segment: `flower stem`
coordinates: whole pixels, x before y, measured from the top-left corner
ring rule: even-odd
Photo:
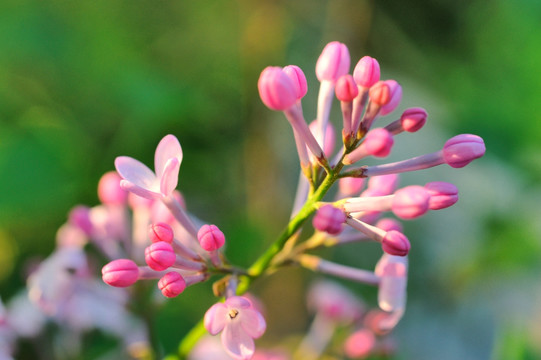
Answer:
[[[325,178],[324,180],[318,188],[307,200],[296,216],[292,218],[286,227],[275,242],[268,248],[266,252],[261,255],[248,270],[248,273],[251,278],[256,278],[262,275],[269,265],[272,260],[283,248],[288,239],[295,234],[295,233],[313,213],[316,209],[314,205],[321,200],[336,180],[341,167],[339,164],[336,169],[333,169]]]
[[[339,177],[340,172],[344,166],[341,160],[334,168],[329,170],[327,175],[314,193],[309,195],[305,203],[295,216],[291,219],[286,227],[272,245],[249,267],[246,275],[239,276],[239,285],[237,289],[237,294],[240,295],[246,292],[253,281],[263,275],[270,265],[275,256],[280,253],[284,247],[288,239],[295,234],[316,209],[315,204],[321,201],[333,184]],[[206,332],[202,319],[190,331],[183,339],[179,345],[178,351],[180,359],[185,359],[197,342]]]

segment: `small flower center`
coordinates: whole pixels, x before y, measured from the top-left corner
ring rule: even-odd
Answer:
[[[232,319],[233,319],[237,317],[239,313],[239,311],[235,309],[231,309],[228,314],[231,320]]]

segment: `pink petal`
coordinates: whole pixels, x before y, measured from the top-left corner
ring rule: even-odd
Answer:
[[[261,72],[258,82],[258,88],[261,100],[265,105],[271,109],[280,111],[285,110],[293,106],[298,99],[297,96],[298,84],[296,85],[290,77],[279,67],[269,66]]]
[[[250,301],[247,298],[239,296],[233,296],[228,298],[225,302],[225,306],[229,309],[233,308],[234,309],[247,309],[251,307],[252,305]]]
[[[388,312],[399,311],[405,309],[406,301],[407,273],[407,258],[395,257],[397,256],[384,255],[377,264],[375,273],[381,277],[378,294],[378,304],[381,309]]]
[[[266,322],[262,315],[257,311],[253,309],[244,309],[241,314],[241,324],[242,328],[249,336],[253,338],[257,338],[261,337],[264,333],[266,329]]]
[[[122,178],[139,187],[154,192],[158,192],[158,182],[156,176],[147,166],[135,159],[125,156],[120,156],[115,159],[115,166],[117,171]]]
[[[165,196],[169,196],[175,189],[178,183],[178,177],[180,165],[179,159],[175,157],[169,159],[166,163],[160,178],[160,192]]]
[[[156,177],[161,178],[164,171],[166,167],[167,161],[172,158],[178,158],[179,166],[182,161],[183,155],[182,151],[181,146],[177,138],[173,135],[166,135],[160,142],[157,147],[155,154],[155,165]]]
[[[405,308],[406,300],[406,289],[407,281],[405,277],[397,276],[388,276],[384,275],[381,279],[378,294],[378,304],[381,309],[388,312],[396,311]],[[388,267],[394,266],[390,264]]]
[[[152,200],[161,198],[161,194],[156,192],[150,191],[144,188],[142,188],[126,180],[121,180],[120,185],[121,188],[126,191],[133,193],[133,194],[146,199]]]
[[[204,320],[204,325],[207,330],[211,335],[215,335],[222,331],[226,324],[228,308],[222,303],[216,303],[205,313]]]
[[[243,329],[239,320],[228,324],[223,331],[221,336],[222,344],[229,355],[236,359],[246,360],[251,359],[255,350],[255,345],[253,339]]]

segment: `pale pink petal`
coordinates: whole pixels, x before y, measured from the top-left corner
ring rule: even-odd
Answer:
[[[406,269],[406,265],[399,263],[388,263],[383,269],[383,273],[381,277],[378,294],[378,303],[380,308],[385,311],[390,312],[396,311],[405,308],[406,302],[406,288],[407,284]]]
[[[178,158],[179,167],[182,161],[183,155],[181,146],[177,138],[173,135],[166,135],[160,142],[157,147],[155,154],[155,168],[157,178],[162,178],[168,160],[172,158]]]
[[[239,296],[233,296],[228,298],[225,302],[225,306],[230,309],[232,308],[235,309],[247,309],[251,307],[252,305],[250,301],[247,298]]]
[[[400,309],[403,309],[405,306],[405,293],[406,281],[404,278],[394,277],[385,277],[381,279],[380,288],[378,295],[378,301],[379,307],[383,310],[390,312]]]
[[[126,180],[121,180],[120,185],[121,188],[126,191],[133,193],[133,194],[146,199],[152,200],[161,198],[162,195],[159,193],[147,190],[147,189],[140,187]]]
[[[215,335],[222,331],[226,325],[226,321],[228,317],[227,313],[228,311],[227,307],[222,303],[216,303],[210,308],[206,311],[204,318],[204,325],[207,330],[211,335]]]
[[[160,179],[160,192],[165,196],[169,196],[175,189],[178,183],[178,178],[180,163],[178,158],[173,157],[168,160],[167,161]]]
[[[241,312],[241,317],[240,319],[243,330],[250,336],[253,338],[257,338],[261,337],[264,333],[266,329],[266,324],[265,320],[261,314],[257,311],[253,309],[246,309]]]
[[[117,171],[122,178],[141,188],[149,190],[149,191],[158,192],[159,186],[156,176],[147,166],[135,159],[125,156],[120,156],[115,159],[115,166]]]
[[[251,358],[255,350],[255,345],[253,339],[243,329],[240,321],[235,321],[228,324],[223,331],[221,337],[222,343],[229,355],[236,359],[243,360],[247,360]]]
[[[377,263],[375,267],[375,273],[376,275],[381,277],[384,273],[384,269],[388,264],[393,263],[399,263],[404,265],[407,272],[408,262],[408,258],[406,257],[396,256],[385,253],[383,253],[383,254]]]

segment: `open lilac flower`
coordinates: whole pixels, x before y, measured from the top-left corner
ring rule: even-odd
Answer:
[[[238,296],[231,296],[223,303],[214,304],[206,313],[204,319],[204,323],[205,327],[211,335],[215,335],[221,332],[221,337],[222,343],[229,355],[236,359],[249,359],[254,355],[255,347],[253,339],[262,336],[266,329],[266,322],[262,315],[253,307],[251,302],[247,298]]]
[[[157,147],[155,154],[155,173],[145,165],[137,160],[126,156],[120,156],[115,159],[115,166],[117,171],[123,179],[121,182],[121,187],[126,190],[148,199],[157,199],[170,196],[176,187],[178,182],[178,175],[183,156],[182,150],[178,139],[172,135],[166,135],[160,142]]]

